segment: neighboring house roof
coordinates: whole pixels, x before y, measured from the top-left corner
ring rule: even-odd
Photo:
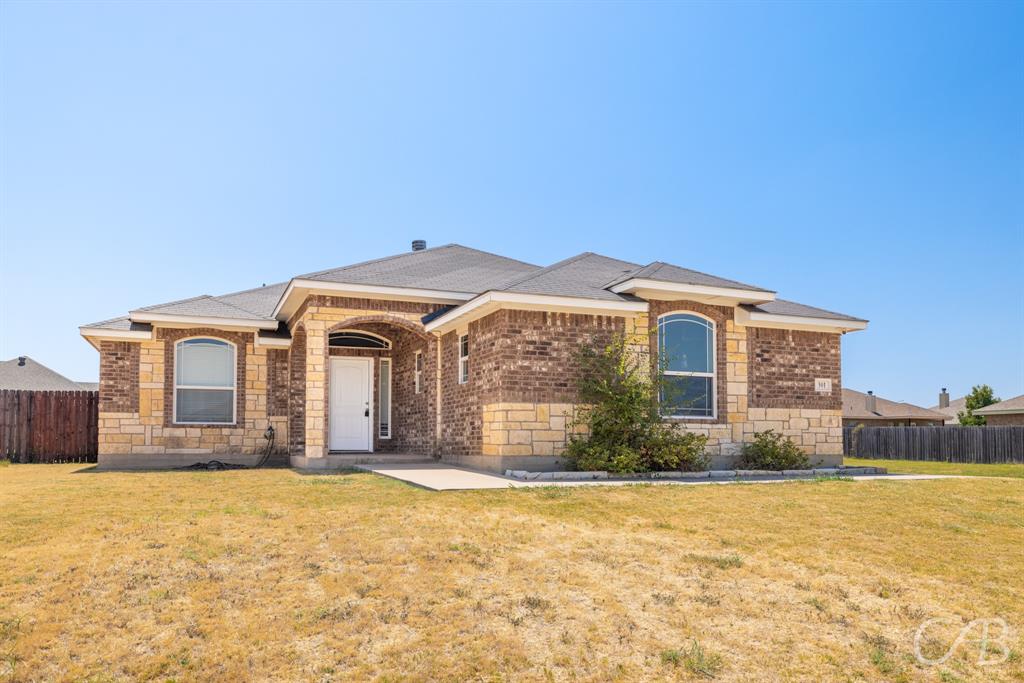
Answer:
[[[868,394],[843,387],[842,392],[842,418],[847,419],[876,420],[909,419],[945,421],[946,415],[909,403],[891,401],[875,395],[875,408],[873,412],[867,409]]]
[[[944,414],[947,422],[958,423],[958,414],[966,409],[966,397],[962,397],[950,401],[948,406],[944,407],[937,406],[932,406],[930,410]]]
[[[1008,399],[977,409],[973,411],[974,415],[979,415],[984,416],[988,415],[1011,414],[1017,414],[1024,413],[1024,395],[1019,396]]]
[[[0,361],[0,389],[17,390],[52,391],[85,391],[98,389],[98,383],[75,382],[26,356],[22,356],[5,361]]]
[[[774,298],[773,292],[659,261],[643,265],[586,252],[543,268],[535,265],[453,243],[298,276],[289,281],[217,296],[206,295],[135,309],[127,316],[83,326],[82,335],[101,339],[108,331],[112,338],[140,337],[152,330],[151,324],[192,322],[260,329],[263,340],[274,338],[277,320],[286,320],[306,294],[319,289],[331,292],[369,292],[371,296],[387,295],[396,298],[425,295],[417,300],[437,302],[439,306],[472,306],[472,299],[488,293],[505,297],[555,296],[582,301],[609,302],[609,307],[622,310],[643,302],[631,293],[612,291],[616,284],[630,281],[665,282],[674,287],[740,289],[753,293],[751,300]],[[865,320],[780,299],[742,308],[765,319],[771,316],[800,316],[817,319],[807,323],[842,330],[864,328]],[[827,320],[849,321],[849,325],[834,325]],[[438,310],[438,316],[450,311]]]

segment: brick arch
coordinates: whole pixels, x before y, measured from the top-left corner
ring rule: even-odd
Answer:
[[[305,455],[305,426],[306,374],[306,358],[307,334],[304,325],[300,324],[292,331],[292,341],[289,352],[288,413],[288,446],[290,455]]]
[[[353,317],[336,323],[329,327],[324,333],[328,335],[332,332],[338,330],[369,323],[387,324],[391,324],[416,334],[425,340],[431,336],[425,331],[423,325],[412,322],[402,317],[384,314],[373,314],[375,315],[359,316]]]

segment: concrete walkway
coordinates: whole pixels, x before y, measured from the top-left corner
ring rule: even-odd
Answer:
[[[638,479],[616,479],[572,481],[524,481],[497,474],[464,468],[442,463],[419,463],[415,464],[361,464],[354,467],[433,491],[523,488],[553,486],[561,487],[576,486],[614,486],[643,484],[664,485],[726,485],[744,483],[781,483],[813,479],[794,477],[762,477],[743,479],[652,480]],[[883,480],[917,480],[959,478],[947,475],[933,475],[895,474],[891,475],[859,475],[848,477],[856,481]]]

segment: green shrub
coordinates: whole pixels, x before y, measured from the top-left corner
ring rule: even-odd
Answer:
[[[753,442],[744,445],[740,461],[740,467],[744,469],[774,470],[795,469],[806,469],[810,467],[810,462],[807,456],[790,438],[771,430],[755,433]]]
[[[573,423],[573,433],[568,442],[565,455],[571,466],[579,470],[601,470],[617,473],[632,473],[673,470],[693,471],[707,468],[708,458],[704,451],[708,437],[680,431],[663,422],[657,408],[658,384],[650,368],[621,335],[615,335],[607,345],[599,348],[589,345],[582,346],[576,356],[578,375],[578,404],[582,406]]]

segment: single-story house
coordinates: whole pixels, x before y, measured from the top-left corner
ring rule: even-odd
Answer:
[[[187,465],[205,457],[253,463],[268,446],[271,427],[276,448],[286,449],[293,467],[316,469],[337,467],[371,454],[412,454],[493,470],[558,468],[576,402],[573,356],[580,345],[621,333],[671,381],[685,387],[685,399],[663,402],[664,419],[708,436],[714,466],[728,465],[756,431],[774,429],[794,437],[818,462],[837,463],[841,458],[840,340],[844,333],[866,328],[866,320],[777,298],[774,291],[660,262],[639,264],[587,252],[544,267],[454,244],[428,249],[417,240],[411,252],[296,277],[286,282],[219,296],[204,296],[134,309],[128,315],[80,327],[80,334],[100,352],[100,467],[159,467]],[[660,349],[667,362],[655,364]]]
[[[951,400],[948,392],[946,388],[942,388],[939,397],[939,402],[936,406],[932,406],[930,410],[941,413],[945,416],[945,425],[959,425],[959,413],[966,410],[966,396]]]
[[[974,415],[985,417],[986,426],[999,426],[1024,425],[1024,394],[1008,399],[974,410]]]
[[[865,426],[941,426],[945,423],[946,415],[913,404],[888,400],[875,395],[872,390],[865,393],[843,387],[842,392],[842,419],[844,427]]]
[[[55,391],[98,391],[98,384],[94,382],[75,382],[27,356],[19,356],[6,361],[0,361],[0,390]]]

